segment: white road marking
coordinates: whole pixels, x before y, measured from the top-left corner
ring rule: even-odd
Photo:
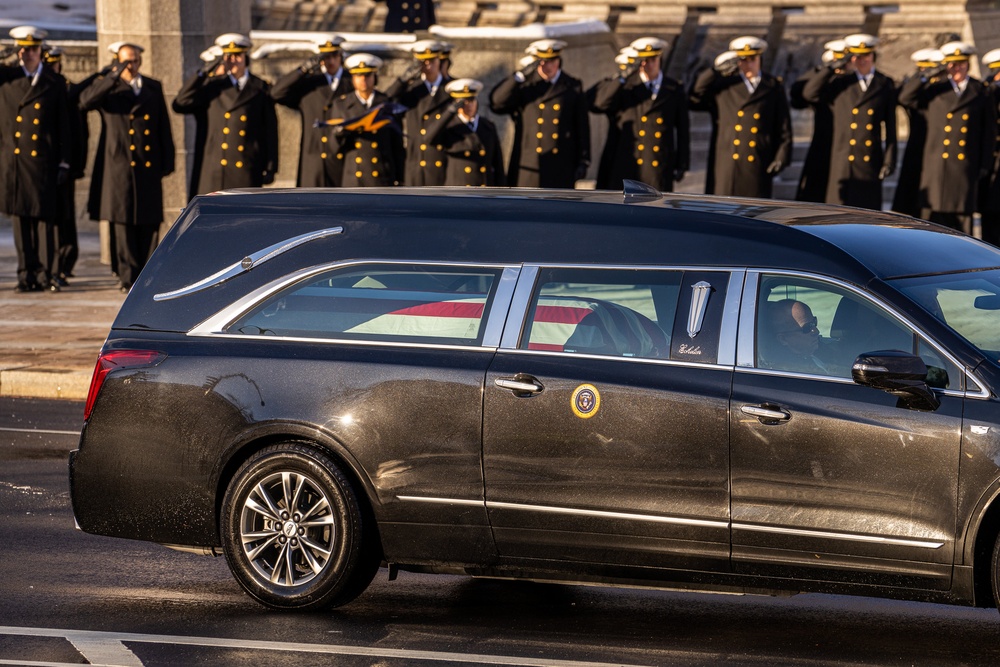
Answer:
[[[0,635],[10,635],[65,638],[76,646],[130,642],[240,649],[245,650],[280,651],[335,655],[343,655],[423,661],[535,667],[642,667],[633,664],[533,658],[524,657],[371,647],[345,645],[300,643],[202,637],[104,632],[43,628],[0,626]],[[139,662],[103,663],[131,667],[139,667]]]
[[[81,636],[66,637],[70,642],[91,665],[113,665],[117,667],[143,667],[142,661],[123,644],[118,639],[100,637],[93,639],[88,639]]]

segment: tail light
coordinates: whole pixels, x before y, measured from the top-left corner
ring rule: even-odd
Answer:
[[[113,350],[102,353],[97,362],[92,378],[84,410],[84,421],[88,420],[97,397],[109,372],[118,369],[154,366],[167,356],[162,352],[150,350]]]

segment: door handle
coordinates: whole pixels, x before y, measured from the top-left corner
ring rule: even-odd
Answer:
[[[742,413],[758,418],[763,424],[775,424],[780,422],[787,421],[792,417],[788,411],[771,406],[763,405],[744,405],[740,408]]]
[[[498,387],[510,390],[518,394],[535,394],[539,393],[543,390],[543,386],[534,379],[529,376],[518,375],[514,378],[496,378],[493,383]]]

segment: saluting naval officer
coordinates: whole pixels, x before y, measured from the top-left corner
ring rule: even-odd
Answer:
[[[982,82],[968,75],[970,58],[976,51],[969,43],[954,41],[942,46],[945,73],[914,77],[905,83],[899,95],[899,103],[907,108],[922,111],[926,117],[927,129],[918,195],[922,218],[971,234],[972,230],[972,216],[977,204],[978,182],[989,174],[993,161],[993,152],[996,140],[996,111]]]
[[[464,78],[449,82],[445,89],[454,101],[445,111],[440,118],[428,126],[428,140],[442,146],[448,157],[444,186],[502,186],[506,184],[504,173],[503,159],[497,130],[492,122],[479,115],[479,104],[477,96],[483,87],[483,83],[473,79]]]
[[[407,107],[403,124],[405,138],[406,156],[404,171],[404,184],[410,186],[441,186],[445,181],[447,156],[441,145],[429,140],[428,126],[440,118],[452,100],[444,88],[447,81],[441,71],[443,43],[433,40],[420,40],[410,47],[414,60],[409,69],[386,89],[385,94],[392,100]]]
[[[405,156],[402,139],[399,128],[390,123],[376,129],[361,127],[355,130],[349,130],[341,126],[334,129],[339,159],[343,161],[344,171],[341,182],[344,187],[400,185]],[[376,56],[365,53],[356,53],[346,59],[345,68],[352,77],[353,91],[339,96],[334,103],[333,117],[348,120],[361,118],[380,105],[391,104],[391,100],[384,94],[376,89],[376,76],[384,61]]]
[[[808,82],[817,76],[825,76],[828,65],[835,61],[844,62],[846,54],[846,43],[841,39],[826,42],[821,57],[821,64],[802,74],[793,84],[789,93],[790,107],[796,109],[811,108],[813,113],[813,134],[802,167],[797,187],[795,199],[799,201],[825,202],[829,171],[833,124],[832,115],[829,105],[823,104],[812,105],[803,98],[803,91]]]
[[[490,95],[490,107],[494,113],[513,116],[516,138],[508,164],[507,179],[510,185],[524,187],[573,188],[577,180],[584,178],[590,163],[590,133],[587,101],[580,81],[563,71],[561,53],[567,44],[561,40],[544,39],[530,43],[525,52],[536,60],[496,85]]]
[[[897,212],[916,217],[921,214],[919,197],[915,196],[919,189],[922,160],[927,131],[927,123],[923,109],[916,108],[904,108],[907,114],[909,131],[897,178],[897,184],[891,210]],[[941,67],[944,55],[940,50],[924,48],[911,53],[911,61],[916,65],[916,72],[910,76],[920,77]],[[905,77],[903,85],[911,78]]]
[[[80,107],[85,110],[98,110],[102,119],[102,132],[99,143],[103,148],[100,203],[100,218],[113,223],[118,272],[122,292],[130,289],[158,242],[159,226],[164,220],[162,179],[175,171],[175,149],[162,85],[159,81],[141,74],[143,46],[126,42],[117,50],[118,63],[106,74],[99,77],[80,94]]]
[[[332,138],[330,126],[313,127],[316,121],[330,120],[333,103],[336,98],[353,90],[351,78],[343,68],[342,36],[336,35],[326,35],[316,40],[315,45],[318,55],[277,80],[271,89],[271,95],[275,102],[299,112],[302,122],[299,162],[296,185],[300,187],[322,187],[339,186],[344,164],[336,157],[338,153],[331,144]]]
[[[803,96],[810,104],[826,106],[830,109],[833,126],[830,163],[826,195],[826,202],[882,210],[882,181],[896,170],[896,89],[891,79],[875,69],[875,50],[879,40],[871,35],[858,33],[845,37],[846,55],[844,61],[832,61],[824,72],[810,80],[803,89]]]
[[[608,128],[598,165],[596,181],[596,189],[604,190],[621,188],[621,183],[615,184],[612,180],[612,175],[620,134],[614,113],[602,111],[595,106],[598,89],[602,82],[598,82],[584,92],[592,113],[606,116],[608,120]],[[638,60],[636,51],[629,45],[621,49],[614,59],[619,72],[613,78],[626,78],[637,65]],[[604,81],[610,81],[610,77]]]
[[[981,239],[996,246],[1000,246],[1000,49],[993,49],[982,56],[980,63],[985,70],[983,74],[984,84],[987,88],[987,95],[993,107],[997,111],[996,140],[993,148],[992,167],[989,174],[979,184],[979,210],[981,214]]]
[[[232,188],[257,187],[271,183],[278,168],[278,132],[274,103],[269,94],[269,84],[249,72],[251,40],[234,32],[217,37],[216,45],[222,47],[225,72],[221,75],[211,75],[212,66],[199,71],[184,84],[172,103],[174,112],[193,115],[205,125],[202,147],[196,147],[195,171],[198,175],[197,183],[193,182],[190,190],[194,195]]]
[[[56,220],[56,239],[57,249],[52,271],[52,281],[61,288],[68,285],[67,277],[71,275],[79,254],[76,220],[75,191],[75,181],[83,177],[85,173],[89,135],[85,112],[78,110],[79,93],[92,81],[89,77],[77,84],[71,84],[62,74],[63,49],[57,45],[43,44],[42,53],[44,66],[67,86],[71,143],[70,178],[57,187],[58,197]]]
[[[706,193],[725,195],[770,198],[773,178],[791,162],[792,134],[788,103],[782,81],[761,71],[761,56],[768,46],[764,40],[749,35],[731,40],[728,48],[733,57],[699,74],[690,92],[690,109],[710,112],[717,121],[717,135],[714,142],[713,170],[706,180]]]
[[[637,66],[625,76],[600,82],[595,90],[593,109],[611,116],[617,136],[617,145],[610,172],[611,187],[620,188],[623,179],[639,180],[662,191],[673,191],[675,181],[681,181],[690,164],[690,126],[688,113],[687,94],[678,82],[664,75],[660,61],[668,44],[659,38],[645,37],[633,41],[630,46],[634,51]]]
[[[56,187],[69,181],[72,146],[66,83],[43,68],[41,46],[47,32],[33,26],[18,26],[11,30],[18,62],[11,66],[0,66],[0,211],[13,217],[13,233],[18,260],[16,292],[43,290],[60,291],[51,274],[56,252],[55,232],[58,196]]]

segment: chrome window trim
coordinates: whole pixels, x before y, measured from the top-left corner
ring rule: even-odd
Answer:
[[[243,340],[258,342],[265,341],[274,341],[323,345],[357,345],[362,346],[421,349],[431,349],[486,352],[495,353],[497,347],[488,347],[481,345],[464,345],[456,343],[423,343],[396,341],[376,341],[365,339],[296,337],[284,336],[266,336],[247,334],[214,333],[202,334],[189,334],[191,336],[209,337],[218,339]]]
[[[254,340],[351,344],[438,349],[463,349],[496,350],[509,304],[509,300],[520,267],[503,264],[482,264],[459,262],[365,259],[333,262],[304,268],[272,281],[254,290],[210,316],[187,332],[187,336]],[[483,314],[483,341],[478,345],[468,345],[444,343],[420,343],[401,341],[388,341],[347,338],[266,336],[230,333],[223,330],[251,308],[290,285],[327,271],[374,264],[411,267],[415,266],[502,270],[489,311]],[[495,318],[500,318],[498,323],[491,322]],[[487,341],[487,335],[493,337]]]
[[[947,542],[938,540],[905,538],[822,530],[800,529],[718,520],[600,510],[526,504],[497,501],[421,496],[399,495],[396,500],[412,502],[482,507],[486,509],[505,509],[577,516],[703,527],[791,535],[816,538],[920,548],[934,550],[943,547]]]
[[[733,368],[736,362],[736,349],[738,338],[738,328],[741,298],[746,278],[746,270],[730,270],[729,280],[720,327],[720,334],[718,345],[717,365]]]
[[[756,524],[747,524],[735,522],[731,525],[733,530],[744,530],[754,532],[760,532],[849,541],[884,544],[894,546],[902,546],[929,549],[939,549],[945,545],[945,541],[923,540],[837,532],[805,529],[796,529],[773,526],[767,526]]]
[[[648,357],[629,357],[580,353],[555,352],[544,350],[526,350],[518,348],[501,348],[500,351],[511,354],[536,356],[565,357],[570,356],[574,358],[636,363],[641,363],[694,368],[705,368],[729,371],[733,371],[733,366],[716,363],[701,363],[697,362]]]
[[[221,270],[196,282],[172,291],[154,294],[154,301],[168,300],[191,294],[200,291],[229,280],[256,267],[263,263],[296,247],[312,241],[342,233],[344,228],[339,226],[299,235],[269,246],[249,255]]]
[[[500,349],[516,349],[523,328],[527,317],[527,311],[531,302],[532,295],[539,271],[539,265],[522,265],[520,273],[510,306],[510,310],[504,327],[500,345]]]
[[[484,313],[484,330],[482,342],[482,347],[497,348],[500,344],[502,335],[516,287],[520,271],[519,267],[508,266],[503,268],[494,296],[489,313]]]
[[[947,396],[988,399],[990,395],[975,375],[907,316],[881,298],[842,280],[828,276],[803,272],[777,269],[754,269],[747,270],[741,309],[749,317],[741,317],[737,347],[736,370],[742,373],[749,373],[786,376],[854,384],[852,379],[756,368],[754,354],[756,310],[761,275],[777,275],[801,278],[834,285],[848,291],[888,312],[921,337],[936,351],[964,373],[966,381],[966,389],[934,389]]]

